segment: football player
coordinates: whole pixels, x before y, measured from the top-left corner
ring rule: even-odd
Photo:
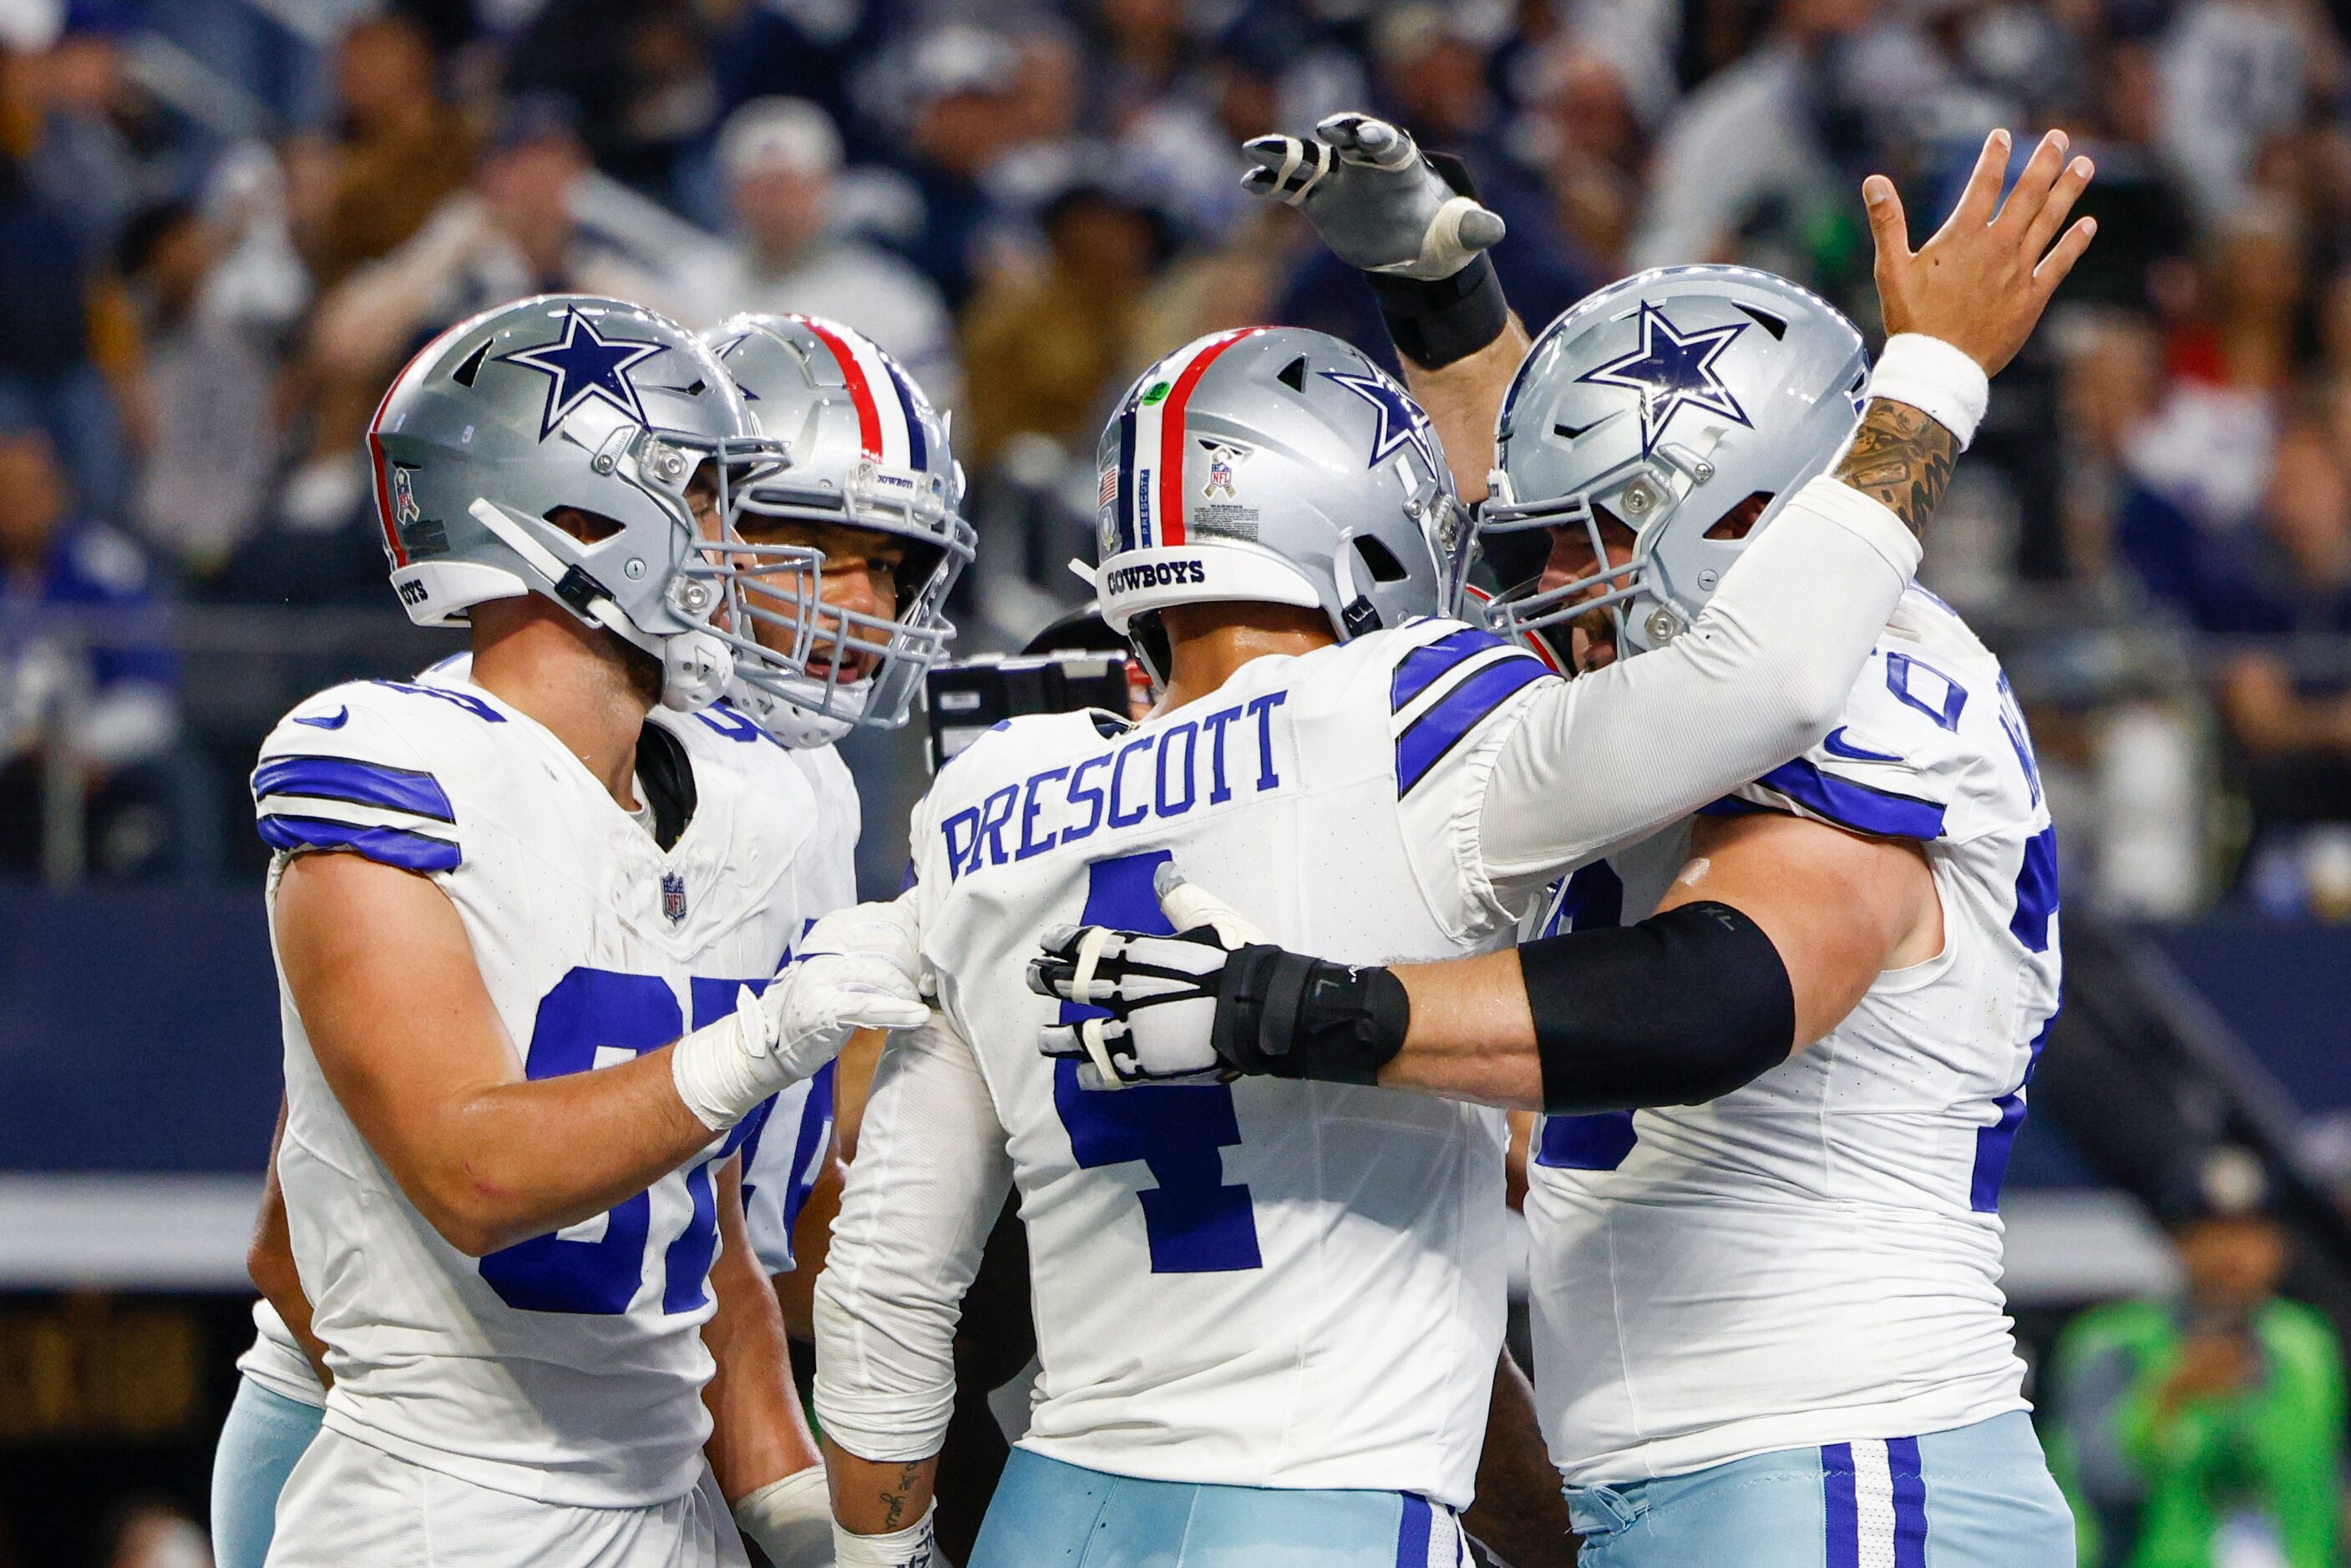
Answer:
[[[934,660],[944,643],[946,595],[971,555],[971,535],[957,508],[961,487],[942,421],[882,350],[852,329],[806,318],[747,316],[704,335],[766,428],[781,431],[787,468],[747,487],[736,508],[733,539],[754,547],[799,540],[807,555],[755,586],[757,638],[778,662],[738,670],[726,700],[708,709],[705,722],[775,770],[743,716],[791,754],[774,810],[804,827],[787,889],[786,926],[797,929],[854,900],[853,855],[860,822],[855,786],[831,743],[855,726],[893,727],[906,719],[904,678],[875,681],[884,665]],[[242,1382],[214,1462],[214,1550],[226,1568],[259,1568],[281,1483],[317,1430],[325,1396],[321,1355],[305,1354],[309,1307],[295,1274],[273,1171],[251,1258],[265,1299],[256,1304],[256,1343],[239,1362]],[[783,1304],[787,1328],[808,1338],[807,1281],[822,1265],[822,1226],[797,1272],[795,1241],[812,1190],[831,1163],[834,1068],[831,1063],[746,1117],[741,1180],[750,1243]],[[737,1512],[778,1568],[830,1562],[831,1532],[821,1468],[809,1465]],[[810,673],[797,626],[841,617],[867,630],[845,639],[845,683]],[[456,655],[423,674],[421,681],[466,681],[471,659]],[[725,1371],[751,1378],[791,1374],[766,1363]],[[742,1347],[755,1356],[768,1348],[754,1335]],[[830,671],[831,628],[818,651]],[[896,399],[885,423],[875,400]]]
[[[2073,1522],[2034,1438],[2001,1293],[1998,1189],[2059,992],[2054,843],[2022,715],[1996,660],[1949,607],[1917,587],[1904,595],[1825,737],[1678,824],[1575,873],[1554,901],[1543,940],[1458,964],[1348,968],[1258,946],[1226,954],[1235,919],[1194,888],[1175,895],[1201,929],[1188,941],[1080,933],[1043,966],[1066,994],[1121,996],[1106,1026],[1127,1076],[1228,1070],[1395,1085],[1546,1112],[1530,1180],[1538,1400],[1588,1564],[1631,1568],[1707,1560],[1727,1542],[1758,1565],[2070,1564]],[[1818,337],[1819,323],[1771,309],[1733,269],[1665,269],[1607,289],[1554,323],[1514,377],[1485,379],[1499,462],[1480,528],[1490,538],[1548,529],[1550,558],[1539,583],[1492,606],[1496,625],[1564,640],[1584,681],[1650,661],[1749,545],[1744,523],[1831,464],[1891,502],[1938,478],[1892,444],[1913,423],[1941,431],[1939,466],[1965,445],[1982,405],[1952,400],[1934,361],[1955,344],[1990,373],[2015,351],[2038,306],[2001,322],[1981,306],[2008,293],[2044,300],[2088,235],[2058,231],[2093,171],[2053,132],[2000,202],[2007,139],[1993,138],[1949,224],[1915,257],[1890,184],[1868,187],[1890,342],[1873,385],[1909,405],[1897,426],[1865,418],[1851,446],[1765,440],[1765,410],[1675,420],[1641,370],[1662,340],[1700,369],[1750,330]],[[1826,397],[1846,382],[1848,326],[1785,390]],[[1433,206],[1450,197],[1426,165],[1391,161]],[[1939,292],[1980,267],[1982,295]],[[1353,145],[1377,121],[1334,128]],[[1677,434],[1708,473],[1665,444]]]
[[[1504,1322],[1502,1114],[1369,1086],[1246,1079],[1099,1092],[1106,1064],[1040,1057],[1040,1032],[1082,1023],[1087,1009],[1031,996],[1014,979],[1048,926],[1157,921],[1155,878],[1175,856],[1285,940],[1362,961],[1456,956],[1505,946],[1562,867],[1681,815],[1818,742],[1910,576],[1929,490],[1896,510],[1828,476],[1792,495],[1687,632],[1657,654],[1573,683],[1490,633],[1433,617],[1456,593],[1468,544],[1449,474],[1421,410],[1359,352],[1317,332],[1247,328],[1195,342],[1138,379],[1102,437],[1098,599],[1166,680],[1161,703],[1141,725],[1104,712],[1016,718],[944,767],[912,824],[923,959],[937,980],[938,1017],[883,1053],[818,1297],[817,1407],[827,1443],[842,1564],[924,1562],[934,1466],[952,1400],[954,1312],[1007,1190],[1017,1186],[1029,1236],[1042,1375],[1029,1429],[1008,1467],[973,1556],[973,1568],[1078,1559],[1095,1563],[1453,1563],[1483,1437]],[[1760,331],[1749,351],[1756,377],[1782,383],[1797,352]],[[1842,385],[1814,401],[1847,431],[1854,405]]]
[[[788,1399],[776,1302],[745,1238],[736,1153],[761,1104],[818,1071],[855,1029],[919,1022],[909,933],[883,905],[802,925],[791,868],[803,824],[770,805],[809,791],[792,759],[713,701],[765,657],[738,627],[746,555],[721,533],[737,490],[780,463],[716,355],[675,324],[621,301],[553,296],[500,307],[436,337],[392,383],[368,432],[392,584],[415,620],[472,628],[471,670],[414,682],[352,682],[299,704],[266,742],[253,782],[261,834],[277,851],[268,888],[287,1033],[287,1118],[276,1163],[300,1282],[331,1380],[323,1422],[280,1496],[270,1563],[597,1561],[675,1564],[744,1561],[726,1499],[756,1528],[764,1498],[814,1459]]]

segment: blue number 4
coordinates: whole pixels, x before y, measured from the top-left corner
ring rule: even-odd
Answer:
[[[507,1305],[525,1311],[612,1315],[626,1313],[642,1280],[650,1229],[650,1194],[640,1192],[606,1211],[602,1236],[582,1241],[550,1232],[486,1255],[479,1262],[480,1273]],[[675,993],[663,978],[580,967],[569,971],[540,1002],[525,1064],[527,1077],[538,1080],[592,1069],[601,1049],[638,1055],[670,1043],[684,1032]],[[673,1314],[702,1306],[707,1272],[716,1252],[716,1220],[711,1169],[759,1126],[758,1113],[737,1127],[716,1153],[689,1168],[684,1179],[693,1210],[687,1224],[664,1252],[663,1312]],[[758,991],[766,982],[695,980],[691,981],[696,1025],[714,1022],[732,1012],[743,982]]]
[[[1158,1085],[1112,1091],[1087,1091],[1079,1086],[1075,1063],[1054,1063],[1054,1099],[1080,1168],[1092,1168],[1142,1161],[1157,1185],[1138,1192],[1155,1274],[1249,1271],[1262,1266],[1249,1188],[1224,1181],[1220,1149],[1241,1143],[1229,1085]],[[1152,888],[1156,867],[1171,857],[1164,851],[1100,860],[1091,865],[1083,923],[1172,935]],[[1064,1002],[1060,1021],[1066,1023],[1105,1014],[1102,1009]]]

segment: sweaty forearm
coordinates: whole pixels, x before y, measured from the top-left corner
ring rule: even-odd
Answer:
[[[409,1196],[453,1244],[475,1256],[593,1217],[640,1193],[711,1143],[716,1134],[687,1109],[676,1092],[665,1048],[603,1070],[487,1086],[452,1100],[427,1140],[407,1158]]]
[[[1499,336],[1485,347],[1439,369],[1428,369],[1405,357],[1402,360],[1407,386],[1437,431],[1461,503],[1468,506],[1484,499],[1495,457],[1495,431],[1498,416],[1509,387],[1530,346],[1530,337],[1516,317],[1510,316]]]
[[[1883,397],[1869,401],[1852,441],[1835,472],[1835,478],[1892,510],[1914,536],[1923,537],[1926,524],[1947,491],[1959,448],[1959,439],[1940,422],[1912,406]]]
[[[1397,967],[1393,971],[1409,1001],[1409,1019],[1401,1050],[1378,1073],[1382,1086],[1412,1088],[1452,1098],[1515,1109],[1540,1110],[1542,1101],[1541,1060],[1517,949],[1463,960]]]
[[[714,1375],[703,1392],[714,1423],[705,1449],[723,1494],[730,1503],[820,1462],[818,1451],[795,1394],[783,1321],[773,1292],[754,1254],[744,1221],[739,1175],[732,1161],[716,1194],[722,1245],[708,1279],[716,1304],[701,1334],[714,1362]]]
[[[831,1481],[834,1516],[839,1524],[852,1533],[865,1535],[887,1534],[911,1526],[930,1510],[937,1456],[904,1461],[872,1461],[847,1452],[829,1438],[823,1441],[824,1459]]]

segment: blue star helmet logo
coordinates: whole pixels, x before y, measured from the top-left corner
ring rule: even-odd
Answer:
[[[538,438],[543,441],[565,418],[590,400],[599,400],[642,426],[651,426],[629,371],[632,367],[666,350],[663,343],[601,337],[591,320],[567,306],[560,340],[496,357],[498,361],[519,364],[548,376],[550,380]]]
[[[1358,372],[1323,370],[1317,373],[1344,388],[1371,405],[1379,419],[1366,467],[1376,467],[1400,449],[1409,445],[1418,452],[1426,470],[1434,474],[1440,469],[1432,452],[1428,425],[1425,414],[1405,393],[1384,377]]]
[[[1577,378],[1580,382],[1624,388],[1639,393],[1645,457],[1652,451],[1675,415],[1687,407],[1710,412],[1752,429],[1751,422],[1713,366],[1722,352],[1750,324],[1742,322],[1681,334],[1658,308],[1644,301],[1637,309],[1642,338],[1639,348]]]

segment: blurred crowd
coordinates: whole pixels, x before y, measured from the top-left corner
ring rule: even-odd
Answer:
[[[1511,233],[1496,257],[1512,303],[1538,326],[1596,285],[1657,263],[1739,259],[1809,283],[1875,328],[1861,175],[1893,173],[1920,226],[1943,211],[1987,129],[2063,127],[2097,162],[2098,241],[2027,355],[2007,373],[1936,532],[1926,576],[2006,654],[2035,723],[2076,901],[2166,918],[2234,898],[2283,915],[2351,918],[2351,76],[2342,16],[2314,0],[0,0],[0,874],[57,872],[57,812],[74,812],[79,870],[110,875],[210,874],[239,783],[188,766],[193,666],[175,628],[328,606],[389,618],[359,432],[402,358],[439,327],[502,299],[549,288],[622,295],[703,327],[741,309],[813,311],[871,333],[953,414],[983,558],[961,611],[967,648],[1015,644],[1079,591],[1062,562],[1087,550],[1094,436],[1109,401],[1152,358],[1209,329],[1264,319],[1322,327],[1387,353],[1369,294],[1291,216],[1239,191],[1240,140],[1369,106],[1464,159]]]

